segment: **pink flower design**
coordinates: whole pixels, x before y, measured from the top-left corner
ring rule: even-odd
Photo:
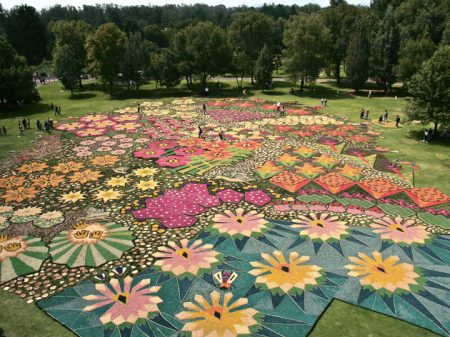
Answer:
[[[113,136],[112,137],[112,138],[117,139],[127,138],[127,136],[123,134],[118,134]]]
[[[112,150],[112,147],[106,146],[101,146],[103,147],[99,147],[97,150],[101,152],[108,152]]]
[[[87,129],[77,130],[75,133],[76,135],[80,137],[99,136],[105,134],[107,131],[107,129],[93,128],[85,128]]]
[[[382,240],[390,240],[396,243],[401,243],[410,244],[417,243],[424,244],[426,240],[430,237],[430,233],[426,231],[425,227],[417,224],[415,220],[411,219],[405,219],[401,217],[396,217],[393,219],[389,217],[383,217],[385,218],[375,220],[371,227],[374,228],[373,232],[379,234]]]
[[[106,141],[101,144],[103,146],[114,146],[118,143],[116,141],[108,140],[110,141]]]
[[[238,208],[233,212],[229,210],[224,211],[225,214],[216,214],[213,219],[212,229],[216,230],[221,234],[225,234],[231,236],[243,236],[250,237],[255,234],[263,232],[267,229],[268,221],[264,220],[264,215],[252,210],[244,214],[245,210],[242,208]]]
[[[119,142],[124,143],[128,143],[133,142],[133,138],[126,137],[124,138],[119,139]]]
[[[113,130],[116,131],[123,131],[134,132],[139,128],[143,125],[142,124],[133,122],[126,122],[128,123],[117,124],[112,127]]]
[[[111,127],[117,124],[116,122],[106,119],[104,120],[92,122],[86,125],[89,127],[92,128],[104,128]]]
[[[85,157],[89,156],[93,154],[91,151],[85,151],[81,152],[77,152],[76,155],[76,156],[82,158],[80,157]]]
[[[122,143],[118,145],[119,148],[124,149],[132,147],[134,145],[131,143]]]
[[[117,122],[126,122],[135,121],[140,119],[140,115],[138,114],[121,114],[123,115],[113,116],[112,115],[111,119]]]
[[[181,148],[174,151],[175,154],[181,156],[194,156],[202,154],[204,152],[206,152],[203,149],[194,147],[183,147],[185,148]]]
[[[65,123],[56,125],[55,128],[56,130],[71,131],[72,131],[86,127],[85,126],[85,124],[77,122],[72,122],[74,123]]]
[[[96,144],[96,141],[92,139],[90,140],[85,140],[80,142],[80,145],[84,146],[88,146]]]
[[[108,136],[98,136],[100,137],[95,137],[94,140],[98,142],[102,142],[110,140],[110,137]]]
[[[154,148],[147,148],[145,149],[141,149],[134,152],[134,156],[138,158],[149,159],[154,158],[158,158],[166,152],[162,149]]]
[[[77,146],[79,147],[74,147],[73,150],[77,152],[82,152],[91,150],[89,149],[91,148],[84,146]]]
[[[87,301],[95,301],[96,303],[84,307],[82,311],[90,311],[107,306],[112,305],[99,319],[104,324],[112,323],[117,326],[128,323],[134,324],[140,319],[145,319],[159,312],[158,304],[162,302],[161,298],[155,295],[159,291],[160,287],[156,286],[149,287],[151,280],[145,278],[132,287],[133,277],[127,276],[123,281],[123,286],[121,286],[120,281],[116,279],[112,279],[108,285],[104,284],[96,284],[95,288],[99,294],[83,296],[82,298]]]
[[[181,156],[173,155],[172,156],[162,157],[160,158],[155,162],[159,165],[163,167],[177,167],[185,165],[189,163],[189,158],[185,156]]]
[[[179,277],[197,276],[213,268],[213,266],[219,262],[220,255],[221,254],[214,250],[212,244],[203,244],[202,240],[196,240],[188,247],[189,240],[184,239],[178,244],[174,242],[169,242],[167,247],[160,247],[158,252],[153,255],[160,259],[155,262],[154,266],[158,267],[164,272],[170,272]]]
[[[111,154],[117,155],[121,155],[126,153],[126,151],[124,150],[118,149],[120,150],[117,150],[111,151]]]
[[[301,215],[298,219],[293,220],[294,224],[290,227],[295,228],[300,228],[301,230],[299,234],[302,236],[307,236],[314,240],[314,239],[318,239],[324,241],[331,239],[340,239],[342,235],[348,234],[347,222],[343,221],[338,221],[338,216],[329,216],[329,213],[325,212],[318,215],[313,212],[309,214],[309,217]]]
[[[174,141],[166,140],[162,140],[160,141],[156,141],[149,143],[148,147],[151,148],[165,149],[169,149],[173,148],[177,146],[177,143]]]

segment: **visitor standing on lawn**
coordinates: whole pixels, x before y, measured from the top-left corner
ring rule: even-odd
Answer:
[[[206,117],[207,111],[206,105],[204,102],[202,108],[203,109],[203,113]]]
[[[388,112],[385,108],[384,117],[384,121],[387,122],[388,120]]]
[[[398,129],[400,121],[400,117],[401,116],[397,115],[396,120],[396,126]]]

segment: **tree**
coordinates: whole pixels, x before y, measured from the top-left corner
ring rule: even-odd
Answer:
[[[194,26],[190,26],[186,28],[186,50],[192,63],[194,74],[200,77],[201,83],[203,88],[205,87],[208,76],[214,76],[226,71],[227,70],[231,60],[231,50],[227,42],[226,34],[222,29],[210,22],[201,22]]]
[[[261,50],[266,43],[270,49],[273,45],[273,29],[274,25],[273,21],[269,16],[253,11],[252,12],[238,13],[235,17],[228,30],[230,43],[234,50],[235,54],[242,54],[246,56],[247,60],[245,63],[249,65],[247,72],[250,74],[252,83],[253,85],[254,70],[255,64]]]
[[[419,70],[423,62],[429,59],[433,54],[437,48],[435,44],[431,41],[427,39],[423,39],[419,40],[411,40],[407,41],[404,47],[400,50],[398,70],[399,78],[405,81],[409,81],[414,74]]]
[[[148,25],[143,28],[143,30],[144,38],[149,41],[153,42],[154,43],[161,48],[169,47],[168,46],[168,42],[166,37],[163,31],[159,26],[155,25]]]
[[[167,48],[163,48],[159,54],[153,53],[151,59],[151,63],[149,72],[152,74],[156,81],[168,88],[174,87],[180,83],[180,74],[176,65],[177,57],[175,53]]]
[[[331,6],[321,13],[326,26],[329,30],[331,35],[330,54],[329,58],[337,84],[340,84],[341,78],[341,74],[340,76],[342,62],[344,61],[346,55],[346,51],[352,31],[355,20],[360,14],[357,8],[348,4],[342,0],[334,0],[330,1]]]
[[[122,61],[121,66],[122,79],[127,83],[128,89],[130,88],[130,84],[134,84],[138,91],[140,86],[143,82],[142,74],[149,64],[150,47],[148,42],[144,40],[140,32],[130,34],[130,35],[125,44],[125,50]]]
[[[6,22],[6,14],[1,3],[0,4],[0,35],[4,35],[5,34]]]
[[[325,26],[320,16],[315,14],[309,16],[301,14],[290,18],[285,31],[283,40],[286,47],[284,55],[284,66],[285,70],[292,80],[296,81],[301,80],[301,91],[303,91],[305,78],[308,77],[317,78],[320,68],[326,65],[328,52],[327,47],[329,46],[331,38],[329,30]]]
[[[36,92],[34,88],[34,84],[32,80],[32,73],[26,62],[25,58],[18,55],[11,45],[4,36],[0,35],[0,105],[7,104],[15,104],[16,102],[21,100],[30,101],[36,96]]]
[[[57,21],[51,26],[51,30],[55,37],[55,47],[54,58],[55,64],[65,65],[69,62],[71,62],[70,68],[74,70],[77,75],[79,87],[82,87],[81,77],[83,72],[87,65],[86,41],[88,36],[92,31],[92,27],[83,21]],[[64,69],[56,69],[56,72],[61,74],[67,71]],[[57,58],[61,56],[66,58],[60,62]],[[71,60],[67,59],[70,55]]]
[[[373,77],[379,82],[383,84],[385,91],[391,88],[392,84],[396,81],[397,76],[396,71],[396,64],[397,66],[400,43],[400,38],[399,29],[391,6],[389,6],[385,13],[383,20],[379,22],[378,26],[371,50],[370,66],[371,70],[371,76]]]
[[[345,60],[347,80],[356,91],[362,88],[369,75],[369,50],[368,33],[364,21],[361,19],[355,23],[348,47],[346,52],[346,56]]]
[[[58,45],[54,51],[54,56],[55,74],[59,79],[66,89],[70,90],[72,95],[74,89],[79,81],[79,70],[77,65],[75,61],[76,57],[74,54],[74,50],[69,47],[69,45],[63,44],[62,46]]]
[[[120,66],[123,54],[126,37],[124,33],[113,23],[108,23],[99,27],[93,34],[88,37],[86,46],[88,55],[88,62],[92,73],[97,76],[100,76],[103,83],[108,83],[110,96],[113,93],[114,85],[120,71]]]
[[[434,129],[436,133],[439,123],[446,124],[450,123],[450,46],[441,46],[434,54],[431,58],[424,63],[416,75],[414,75],[409,85],[409,92],[412,97],[407,108],[407,113],[410,118],[429,123],[434,123]]]
[[[39,65],[47,55],[47,44],[48,42],[45,28],[41,22],[39,16],[34,7],[26,5],[21,5],[15,7],[10,11],[6,21],[6,31],[9,41],[18,54],[24,56],[27,60],[29,65]]]
[[[171,49],[176,55],[177,60],[176,61],[178,70],[180,75],[186,79],[188,89],[192,83],[192,78],[194,71],[194,66],[193,61],[188,53],[187,48],[187,29],[183,29],[174,34],[171,40]]]
[[[261,50],[255,66],[255,77],[257,85],[262,88],[270,88],[272,84],[272,74],[274,69],[273,56],[269,49],[267,45],[265,45]]]

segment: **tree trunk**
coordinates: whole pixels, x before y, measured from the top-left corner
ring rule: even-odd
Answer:
[[[187,85],[188,90],[190,86],[189,80],[189,77],[187,76],[185,76],[186,83]]]
[[[435,138],[437,134],[438,125],[439,123],[438,122],[434,122],[434,133],[433,134]]]
[[[158,88],[158,80],[155,80],[155,89]]]
[[[301,77],[300,92],[303,93],[305,81],[304,76]]]
[[[340,61],[336,62],[335,67],[335,71],[334,69],[335,74],[335,78],[337,82],[337,85],[340,85],[341,81],[340,70],[340,62],[338,62]]]
[[[251,84],[254,85],[254,78],[253,69],[251,72]]]
[[[113,91],[113,81],[110,81],[109,84],[109,91],[110,97],[112,95]]]
[[[82,79],[80,74],[79,76],[79,86],[80,90],[82,87]]]

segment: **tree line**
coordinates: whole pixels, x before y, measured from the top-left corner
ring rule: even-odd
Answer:
[[[302,6],[266,5],[256,8],[197,5],[187,6],[127,6],[103,5],[76,7],[57,5],[39,12],[29,5],[16,6],[7,12],[0,7],[0,49],[15,54],[0,61],[1,82],[5,88],[0,89],[1,102],[15,100],[20,94],[11,95],[9,85],[20,72],[23,76],[18,85],[31,77],[28,66],[39,65],[44,59],[53,61],[55,74],[69,91],[82,86],[81,77],[86,72],[98,77],[112,94],[120,81],[129,88],[139,89],[143,82],[150,79],[163,86],[172,87],[185,80],[189,87],[197,78],[204,87],[209,77],[224,74],[234,74],[238,85],[242,85],[243,77],[248,76],[262,88],[271,88],[273,70],[282,68],[291,79],[299,83],[302,91],[306,82],[316,79],[323,69],[340,84],[341,70],[345,71],[347,81],[357,92],[370,77],[388,92],[398,79],[408,84],[426,61],[441,47],[450,44],[450,0],[372,0],[370,7],[349,5],[345,0],[331,0],[329,6],[324,8],[313,4]],[[14,91],[25,93],[26,89]]]

